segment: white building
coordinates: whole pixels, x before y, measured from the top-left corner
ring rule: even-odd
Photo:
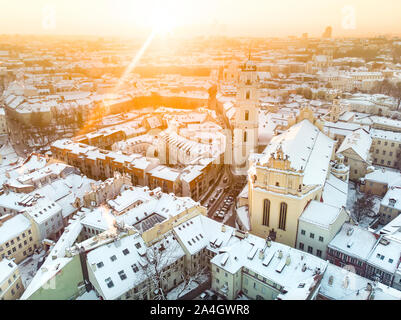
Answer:
[[[316,201],[311,201],[305,210],[299,218],[297,240],[297,248],[299,249],[315,255],[323,259],[326,259],[327,253],[327,246],[341,228],[344,223],[350,219],[349,216],[344,207],[341,208],[332,206],[328,204]]]
[[[63,228],[63,223],[62,208],[56,203],[45,198],[41,198],[34,206],[27,209],[24,214],[31,219],[35,224],[37,228],[40,241],[45,239],[58,238],[59,233]]]

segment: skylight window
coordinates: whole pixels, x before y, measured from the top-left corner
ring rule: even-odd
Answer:
[[[190,241],[188,241],[188,244],[191,246],[192,245]]]
[[[131,266],[134,273],[138,272],[139,270],[138,266],[135,264],[134,264]]]
[[[141,245],[138,241],[136,244],[135,242],[135,247],[138,249],[142,248],[141,247]]]
[[[110,260],[113,261],[117,260],[116,256],[114,255],[110,257]]]
[[[104,265],[105,264],[101,261],[102,262],[97,263],[97,266],[98,268],[102,268]]]
[[[119,275],[121,280],[123,280],[127,279],[127,277],[124,271],[125,270],[122,270],[118,272],[118,276]]]
[[[124,255],[125,255],[129,254],[129,250],[127,248],[122,251]]]
[[[110,288],[114,287],[114,284],[112,280],[110,279],[112,278],[107,278],[106,280],[105,278],[106,285],[107,283],[108,288]]]

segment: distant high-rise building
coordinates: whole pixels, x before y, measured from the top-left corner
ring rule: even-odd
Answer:
[[[327,26],[322,36],[322,38],[331,38],[332,36],[332,28],[331,26]]]

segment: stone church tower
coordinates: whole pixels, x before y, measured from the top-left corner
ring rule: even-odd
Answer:
[[[253,152],[257,152],[258,136],[258,121],[259,103],[257,83],[257,69],[255,64],[249,59],[245,64],[241,66],[241,71],[239,77],[239,86],[237,94],[236,111],[233,126],[233,161],[235,172],[239,174],[246,174],[249,155]]]

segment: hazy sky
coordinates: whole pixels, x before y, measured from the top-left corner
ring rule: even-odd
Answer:
[[[138,36],[148,31],[157,23],[161,29],[165,27],[173,32],[199,33],[210,34],[216,33],[229,35],[280,36],[295,35],[299,36],[306,31],[312,36],[320,36],[326,26],[332,25],[334,36],[343,36],[389,34],[401,34],[401,0],[395,0],[199,0],[33,0],[0,0],[0,33],[80,34]]]

